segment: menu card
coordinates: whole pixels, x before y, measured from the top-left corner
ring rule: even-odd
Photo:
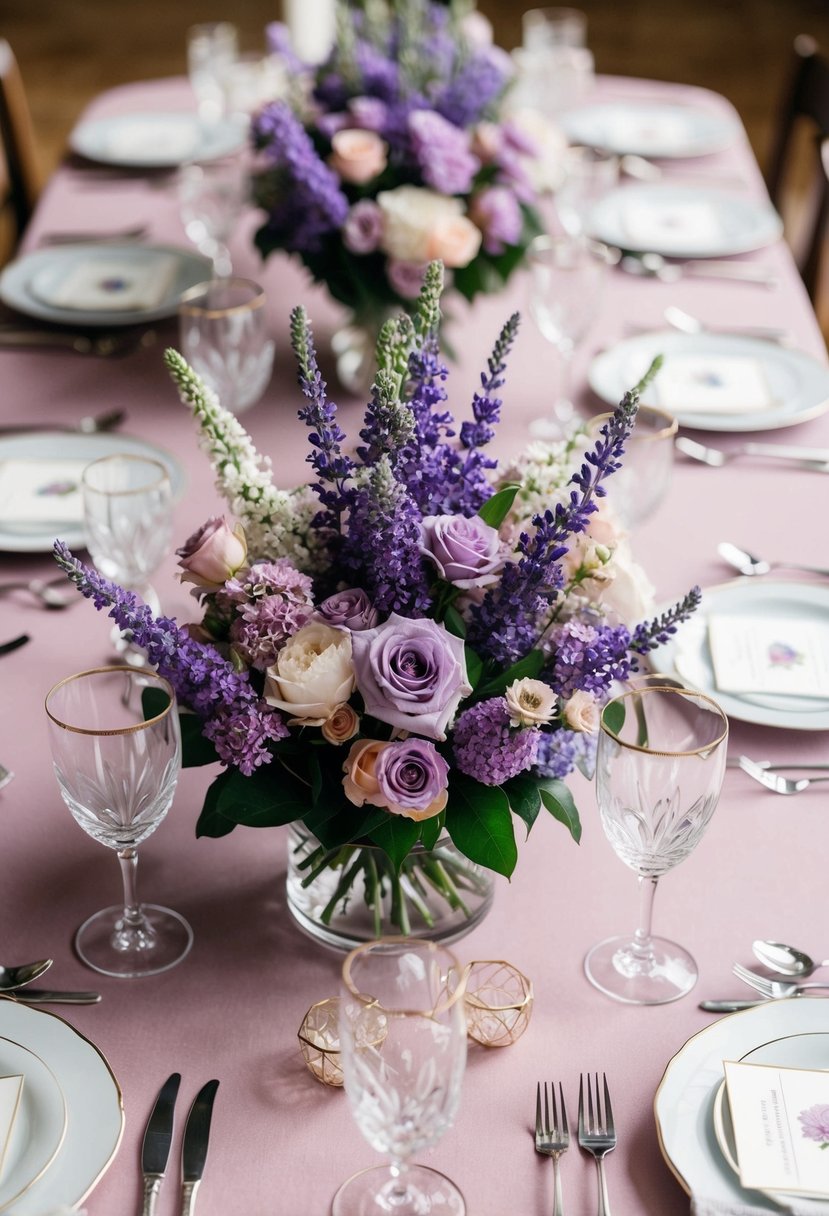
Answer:
[[[79,255],[77,261],[69,263],[57,273],[53,263],[48,263],[30,280],[29,289],[34,296],[52,307],[82,311],[117,311],[147,310],[157,307],[169,295],[180,264],[178,255],[145,250],[137,257],[132,253],[120,256],[117,252],[103,256],[98,253],[87,258]]]
[[[79,523],[83,522],[83,506],[80,482],[87,460],[63,460],[11,459],[0,463],[0,523],[4,526]]]
[[[829,620],[808,620],[796,618],[760,618],[751,615],[711,614],[708,618],[708,636],[716,686],[719,691],[743,694],[775,694],[826,699],[829,688]]]
[[[775,1191],[804,1192],[816,1197],[829,1197],[829,1071],[799,1069],[725,1061],[726,1085],[738,1159],[740,1181],[744,1187]]]
[[[654,384],[654,390],[659,402],[668,412],[721,413],[731,414],[754,413],[771,407],[775,402],[759,360],[739,356],[704,354],[669,354]]]
[[[0,1077],[0,1177],[2,1176],[4,1159],[18,1108],[23,1087],[24,1079],[22,1075]]]

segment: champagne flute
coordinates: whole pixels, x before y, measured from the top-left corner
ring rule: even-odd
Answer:
[[[413,1154],[436,1143],[452,1123],[457,1111],[466,1056],[465,975],[452,953],[434,942],[403,937],[382,939],[359,946],[348,955],[343,966],[339,1024],[340,1045],[345,1087],[357,1125],[373,1148],[390,1156],[390,1165],[365,1169],[345,1182],[333,1199],[332,1216],[365,1216],[393,1212],[400,1216],[461,1215],[466,1211],[462,1195],[447,1177],[426,1166],[408,1164]]]
[[[558,395],[552,406],[552,417],[537,418],[530,425],[531,433],[543,439],[559,439],[576,415],[571,393],[572,363],[575,351],[585,336],[596,313],[605,276],[605,263],[588,242],[568,236],[557,237],[539,236],[532,241],[527,252],[531,273],[530,311],[542,335],[557,351],[560,368],[560,383]]]
[[[597,988],[618,1000],[634,1004],[660,1004],[676,1000],[689,992],[699,977],[694,959],[681,945],[651,934],[652,906],[659,877],[688,857],[702,836],[717,804],[726,766],[728,722],[721,708],[710,697],[666,681],[664,687],[655,682],[624,693],[608,702],[602,711],[596,770],[597,797],[604,831],[619,858],[638,874],[640,893],[640,923],[634,935],[614,936],[594,946],[585,959],[586,976]]]
[[[86,671],[64,678],[48,692],[45,704],[54,769],[63,799],[76,821],[89,835],[117,852],[123,880],[123,906],[108,907],[87,919],[77,932],[74,945],[79,956],[90,968],[115,977],[134,977],[154,974],[172,968],[189,952],[194,934],[182,916],[166,907],[139,903],[136,891],[137,846],[161,824],[172,802],[181,765],[181,743],[174,691],[168,682],[152,670],[113,666]]]

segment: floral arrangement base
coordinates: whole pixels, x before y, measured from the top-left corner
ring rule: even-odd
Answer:
[[[345,845],[334,862],[320,868],[316,863],[322,851],[317,839],[300,824],[288,828],[287,905],[299,928],[316,941],[341,952],[381,936],[404,934],[449,944],[468,934],[488,913],[494,896],[494,873],[470,861],[443,835],[430,850],[417,843],[403,862],[399,874],[395,874],[386,853],[371,846]]]

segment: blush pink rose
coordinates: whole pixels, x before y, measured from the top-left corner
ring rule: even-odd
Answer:
[[[332,139],[332,153],[329,159],[329,165],[344,181],[354,184],[364,184],[376,177],[387,167],[387,145],[374,131],[350,128],[335,133]]]
[[[244,532],[240,524],[232,531],[224,517],[214,517],[189,537],[185,544],[176,551],[182,571],[180,581],[193,583],[197,589],[205,591],[218,589],[245,564],[247,557],[247,546]]]

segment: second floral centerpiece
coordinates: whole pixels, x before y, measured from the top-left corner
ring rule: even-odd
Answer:
[[[179,550],[183,572],[202,608],[199,623],[185,627],[148,609],[56,545],[57,559],[84,594],[106,609],[175,688],[183,711],[184,764],[222,763],[197,823],[200,835],[223,836],[238,826],[291,825],[289,906],[304,928],[336,946],[391,931],[456,938],[488,908],[494,873],[510,876],[517,862],[516,821],[527,832],[543,811],[580,836],[578,813],[564,779],[578,762],[589,763],[600,708],[612,683],[626,678],[638,659],[667,638],[698,603],[698,590],[656,620],[634,626],[612,614],[601,588],[612,587],[619,546],[600,507],[604,480],[618,468],[637,411],[637,392],[629,392],[571,473],[572,444],[533,452],[514,467],[524,484],[510,480],[487,451],[499,419],[506,361],[519,324],[513,315],[498,337],[467,419],[457,426],[447,408],[446,371],[438,349],[442,266],[430,265],[413,319],[403,315],[382,327],[377,353],[379,367],[355,453],[350,455],[316,363],[310,324],[301,307],[292,314],[292,337],[305,403],[298,415],[309,431],[312,483],[296,489],[279,490],[243,428],[173,350],[166,362],[194,416],[237,525],[213,518]]]

